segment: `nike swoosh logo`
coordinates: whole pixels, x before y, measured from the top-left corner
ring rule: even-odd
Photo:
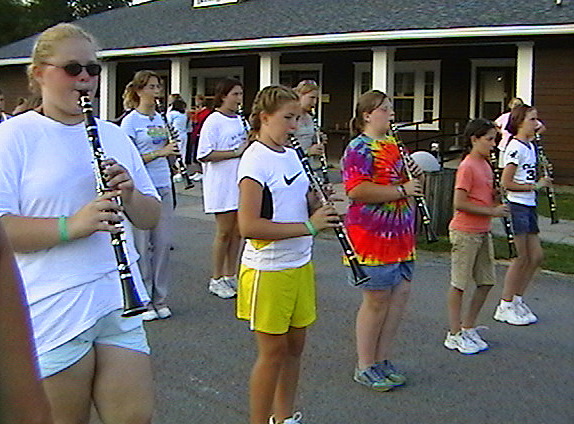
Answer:
[[[291,185],[296,178],[301,174],[301,171],[299,172],[291,178],[289,178],[286,176],[284,176],[284,180],[287,185]]]

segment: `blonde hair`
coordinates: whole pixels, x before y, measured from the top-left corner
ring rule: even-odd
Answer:
[[[355,109],[355,115],[352,119],[350,124],[351,136],[352,138],[363,132],[366,125],[364,118],[364,113],[370,113],[382,104],[388,97],[386,94],[378,90],[370,90],[361,95],[358,100]]]
[[[134,75],[133,80],[129,82],[124,90],[122,97],[123,99],[123,105],[125,110],[130,110],[135,108],[139,105],[140,101],[140,97],[137,92],[145,87],[148,83],[151,78],[154,77],[161,83],[161,79],[158,74],[153,71],[149,70],[140,70]]]
[[[301,96],[313,91],[319,91],[319,88],[317,83],[313,80],[303,80],[299,82],[299,83],[294,89],[295,92],[300,96]]]
[[[27,74],[29,82],[29,88],[32,93],[36,95],[41,95],[41,89],[33,74],[35,69],[44,64],[54,55],[57,45],[64,40],[77,38],[89,41],[93,45],[95,52],[99,49],[94,37],[83,29],[76,25],[68,23],[61,23],[47,29],[40,34],[35,43],[32,52],[32,62],[27,69]]]
[[[256,138],[261,128],[261,120],[260,115],[261,113],[272,114],[274,113],[287,103],[292,101],[299,102],[299,97],[293,89],[284,86],[276,85],[268,86],[259,91],[255,97],[251,110],[249,120],[251,127],[249,138],[252,140]]]

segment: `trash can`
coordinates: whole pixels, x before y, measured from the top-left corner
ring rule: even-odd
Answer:
[[[425,180],[424,191],[425,197],[431,218],[432,225],[437,235],[448,235],[448,226],[453,214],[453,202],[454,188],[456,169],[444,168],[442,170],[434,172],[425,172]]]

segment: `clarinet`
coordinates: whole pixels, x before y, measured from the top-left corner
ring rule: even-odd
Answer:
[[[552,168],[543,148],[540,135],[537,132],[535,136],[538,160],[542,168],[543,176],[547,178],[553,178]],[[553,185],[546,187],[546,192],[548,200],[551,219],[551,224],[555,224],[559,222],[557,211],[557,206],[555,192]]]
[[[438,238],[432,226],[431,217],[424,195],[415,195],[414,198],[425,230],[425,234],[427,243],[437,242]],[[400,155],[403,161],[405,172],[408,180],[413,180],[414,176],[408,165],[412,160],[407,154],[403,143],[398,136],[398,133],[396,128],[396,124],[392,123],[391,122],[390,131],[396,141]]]
[[[354,279],[354,285],[359,285],[371,279],[364,271],[360,265],[349,237],[342,222],[339,220],[338,226],[334,228],[337,237],[343,249],[344,254],[348,260]],[[290,140],[291,147],[295,150],[302,164],[304,170],[313,188],[318,193],[322,205],[331,204],[317,175],[313,171],[311,167],[307,156],[299,142],[292,134]]]
[[[320,162],[321,166],[321,172],[324,185],[325,184],[329,184],[330,180],[328,174],[328,163],[325,151],[325,149],[319,157]],[[317,115],[313,115],[312,117],[314,128],[315,133],[317,138],[317,144],[321,144],[321,132],[320,128],[318,124],[318,119]]]
[[[111,234],[111,241],[116,259],[122,289],[123,299],[123,317],[128,317],[140,314],[147,310],[143,304],[137,292],[127,257],[127,249],[124,226],[118,222],[113,225],[121,231],[115,234]],[[96,121],[93,115],[93,110],[90,98],[87,91],[79,91],[80,95],[79,99],[79,103],[82,109],[88,138],[92,150],[93,158],[92,164],[96,180],[96,189],[98,194],[101,195],[110,190],[103,172],[104,152],[100,142]],[[118,195],[114,200],[121,205],[121,200]]]
[[[161,116],[165,126],[168,131],[168,137],[169,143],[177,143],[178,148],[180,144],[178,131],[168,122],[166,109],[164,109],[160,99],[156,98],[156,106]],[[180,173],[183,178],[185,185],[184,189],[189,189],[195,187],[188,173],[187,168],[183,159],[181,153],[176,155],[175,163],[178,173]]]
[[[501,179],[502,169],[498,167],[498,159],[496,151],[496,147],[490,151],[490,164],[492,168],[494,176],[494,188],[500,193],[501,203],[508,206],[508,201],[506,191],[501,184]],[[504,224],[507,241],[509,252],[509,259],[512,258],[517,257],[512,220],[511,216],[507,217],[502,217],[503,224]]]

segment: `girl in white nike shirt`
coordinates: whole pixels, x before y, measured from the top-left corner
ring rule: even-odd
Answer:
[[[282,423],[287,424],[300,423],[301,414],[294,412],[294,403],[299,374],[300,360],[304,345],[306,329],[316,319],[314,274],[311,259],[313,236],[323,229],[336,226],[335,210],[330,206],[320,207],[309,218],[309,181],[295,151],[288,147],[290,134],[296,129],[300,111],[298,96],[292,89],[279,86],[269,86],[260,91],[255,98],[250,117],[254,140],[242,157],[238,172],[240,195],[238,219],[241,235],[247,239],[241,262],[237,304],[237,317],[250,321],[250,328],[254,331],[258,349],[258,356],[252,371],[250,383],[250,424]]]

